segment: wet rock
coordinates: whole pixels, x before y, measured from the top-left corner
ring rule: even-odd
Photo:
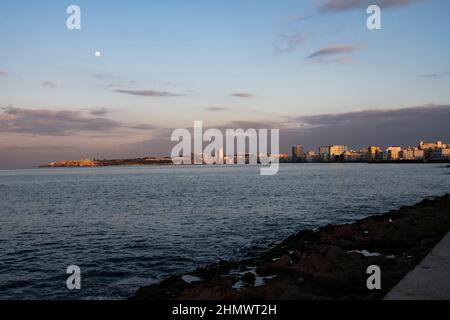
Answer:
[[[256,277],[254,273],[250,272],[248,272],[244,274],[241,280],[247,285],[255,286],[255,281]]]
[[[203,281],[184,281],[182,276],[173,276],[157,284],[139,289],[132,299],[254,299],[380,299],[426,256],[450,229],[450,194],[436,199],[427,199],[413,206],[391,211],[385,214],[366,218],[351,224],[326,226],[317,230],[303,231],[291,236],[271,249],[252,258],[235,262],[221,262],[215,265],[193,271],[191,275]],[[378,265],[383,271],[383,289],[375,292],[368,290],[366,286],[366,268],[373,264]]]

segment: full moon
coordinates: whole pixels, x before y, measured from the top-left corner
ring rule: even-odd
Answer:
[[[102,55],[100,51],[96,51],[95,53],[95,57],[100,58],[98,57],[102,57],[100,56]]]

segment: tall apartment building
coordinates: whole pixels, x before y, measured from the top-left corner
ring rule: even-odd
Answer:
[[[386,158],[384,159],[392,161],[399,160],[400,158],[400,153],[402,150],[402,148],[397,146],[391,146],[386,149]]]
[[[294,161],[298,161],[303,159],[304,157],[304,147],[301,145],[297,145],[292,147],[292,160]]]
[[[368,161],[381,160],[382,156],[382,151],[381,147],[375,146],[371,146],[367,148],[367,159]]]
[[[405,149],[402,149],[399,155],[400,160],[423,160],[424,156],[424,151],[417,148],[409,148]]]
[[[313,150],[309,150],[308,152],[307,150],[305,157],[307,162],[315,161],[317,160],[317,156],[315,151]]]
[[[349,150],[348,146],[342,145],[331,145],[327,146],[321,146],[319,149],[319,156],[321,160],[326,161],[332,161],[336,159],[336,157],[341,156],[346,152]]]
[[[424,158],[424,151],[417,148],[414,148],[414,158],[417,160],[423,160]]]

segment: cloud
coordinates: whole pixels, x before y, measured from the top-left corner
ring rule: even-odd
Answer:
[[[293,16],[289,17],[288,22],[292,23],[301,22],[308,20],[310,17],[306,15],[295,15],[297,16]]]
[[[57,86],[55,83],[48,81],[46,81],[42,83],[42,86],[49,88],[58,88],[58,84]]]
[[[450,128],[448,124],[450,120],[450,105],[432,105],[386,110],[372,110],[333,114],[324,114],[296,117],[285,129],[281,129],[281,138],[286,147],[299,143],[304,144],[312,148],[316,148],[321,145],[334,144],[345,144],[356,149],[366,146],[373,145],[387,146],[392,145],[399,145],[404,146],[415,145],[421,140],[441,140],[450,141]]]
[[[333,55],[343,54],[347,54],[353,52],[358,49],[358,47],[354,45],[331,45],[322,48],[308,56],[307,58],[310,59],[316,58]]]
[[[0,132],[22,133],[26,134],[45,135],[60,135],[64,136],[87,131],[103,132],[113,130],[122,127],[120,123],[112,120],[98,117],[84,117],[81,111],[61,111],[41,109],[35,110],[11,107],[3,108],[3,114],[0,114]]]
[[[353,45],[329,45],[318,50],[314,52],[305,58],[314,63],[323,64],[338,63],[340,64],[345,63],[349,63],[353,61],[353,59],[351,56],[352,53],[361,48],[361,46]]]
[[[419,77],[424,78],[440,78],[448,76],[450,76],[450,72],[444,72],[442,73],[425,74],[419,76]]]
[[[0,71],[0,76],[6,76],[7,74],[5,71],[1,70]]]
[[[153,130],[158,128],[157,126],[149,124],[136,124],[134,125],[128,125],[127,127],[132,129],[143,130]]]
[[[278,36],[279,42],[279,43],[275,48],[275,52],[279,54],[289,53],[293,52],[302,44],[303,44],[307,37],[307,33],[298,33],[294,34],[289,34],[291,35],[283,34]]]
[[[94,78],[102,80],[109,80],[114,78],[114,75],[111,73],[95,73],[93,76]]]
[[[348,56],[343,56],[345,57],[341,57],[332,59],[326,59],[320,58],[312,59],[311,62],[317,64],[347,64],[353,62],[354,60],[352,57]]]
[[[102,116],[110,113],[110,111],[108,109],[104,108],[97,108],[89,110],[89,113],[94,116]]]
[[[432,141],[441,140],[450,142],[450,105],[427,105],[418,107],[384,110],[371,110],[331,114],[320,114],[316,115],[292,117],[283,122],[273,121],[234,121],[216,127],[223,132],[227,129],[236,129],[240,128],[246,130],[250,128],[259,129],[265,128],[270,129],[280,129],[280,152],[289,152],[292,145],[303,144],[305,148],[317,150],[319,146],[333,144],[344,144],[356,150],[372,145],[378,145],[384,147],[393,145],[408,146],[417,145],[420,140]],[[155,152],[159,155],[169,155],[171,150],[170,135],[173,129],[165,128],[151,139],[134,144],[129,146],[130,150],[147,150],[151,153]]]
[[[118,90],[114,90],[114,92],[126,94],[141,96],[150,97],[175,97],[184,96],[184,95],[172,93],[170,92],[161,91],[145,90],[128,90],[116,89]]]
[[[350,124],[353,125],[357,123],[364,127],[376,122],[379,124],[380,122],[391,123],[401,121],[407,121],[415,120],[419,122],[422,117],[425,119],[431,117],[450,116],[450,105],[437,105],[432,104],[424,106],[396,109],[376,109],[352,112],[336,114],[325,114],[305,116],[301,116],[296,119],[309,126],[346,126]]]
[[[119,83],[109,83],[107,84],[103,84],[99,86],[105,89],[113,89],[122,88],[123,86],[123,84]]]
[[[100,82],[99,86],[105,89],[111,90],[114,89],[122,88],[124,86],[124,82],[111,73],[103,72],[99,73],[95,73],[91,76]]]
[[[206,110],[211,112],[215,112],[228,111],[232,110],[232,108],[224,107],[209,107],[211,108],[207,108]]]
[[[249,93],[241,92],[237,93],[232,93],[231,96],[233,97],[246,98],[250,98],[254,97],[254,95]]]
[[[1,150],[8,151],[35,151],[37,152],[45,150],[46,151],[57,150],[55,151],[62,150],[72,150],[77,148],[79,147],[69,146],[62,146],[42,145],[24,146],[20,146],[14,145],[16,146],[10,146],[2,147]]]
[[[417,0],[325,0],[319,7],[319,11],[324,13],[333,12],[341,12],[353,10],[358,9],[364,9],[371,5],[379,5],[382,9],[391,8],[395,8],[404,7],[419,1]]]

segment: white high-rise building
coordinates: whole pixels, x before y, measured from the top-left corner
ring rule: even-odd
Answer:
[[[223,148],[220,148],[218,151],[218,158],[217,156],[218,160],[217,158],[218,163],[215,164],[224,164],[224,152]]]

